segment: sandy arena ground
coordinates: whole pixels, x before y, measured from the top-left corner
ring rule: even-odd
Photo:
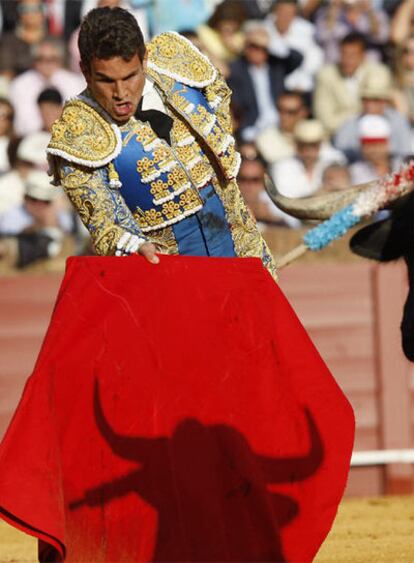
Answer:
[[[404,497],[386,497],[370,499],[347,499],[342,504],[333,528],[315,560],[316,563],[359,563],[366,562],[379,563],[383,562],[392,563],[414,563],[414,496]],[[36,543],[34,539],[20,532],[0,521],[0,563],[23,562],[36,562]]]

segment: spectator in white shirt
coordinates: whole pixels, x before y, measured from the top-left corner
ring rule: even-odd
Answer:
[[[313,24],[298,15],[298,4],[297,0],[277,0],[271,13],[265,21],[271,39],[269,47],[269,52],[277,56],[283,56],[287,48],[293,49],[302,54],[303,60],[300,66],[288,76],[285,82],[286,88],[292,90],[300,90],[306,92],[312,92],[314,84],[314,77],[321,67],[324,60],[324,56],[323,52],[316,42],[315,37],[315,29]]]
[[[322,186],[322,176],[326,167],[335,162],[341,163],[345,162],[344,156],[338,151],[332,148],[322,153],[321,147],[325,139],[325,132],[320,122],[312,119],[300,122],[295,126],[294,136],[296,152],[294,156],[281,160],[272,165],[271,170],[272,179],[282,195],[294,198],[311,196]]]
[[[77,94],[86,86],[82,76],[71,72],[63,68],[64,50],[62,43],[58,39],[48,38],[34,48],[33,68],[17,77],[12,81],[10,88],[10,96],[16,111],[15,127],[17,134],[24,135],[42,129],[42,121],[37,102],[38,96],[46,87],[55,87],[65,99]]]

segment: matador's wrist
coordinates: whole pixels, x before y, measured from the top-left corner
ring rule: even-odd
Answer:
[[[117,244],[115,254],[117,256],[124,256],[132,254],[138,252],[140,247],[145,243],[148,242],[146,239],[127,232],[122,235]]]

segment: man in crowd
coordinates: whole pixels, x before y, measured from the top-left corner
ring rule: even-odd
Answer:
[[[337,148],[345,153],[349,161],[354,161],[361,157],[361,151],[359,139],[359,122],[366,115],[378,115],[383,117],[387,120],[390,127],[390,147],[393,155],[403,157],[411,153],[411,129],[409,121],[403,114],[396,109],[391,107],[390,103],[391,95],[391,85],[389,73],[380,67],[375,75],[367,77],[361,84],[360,92],[362,103],[362,109],[361,113],[345,121],[335,136],[334,143]]]
[[[252,158],[244,158],[241,164],[238,179],[240,190],[249,209],[253,214],[257,221],[260,228],[265,225],[270,225],[287,226],[286,222],[281,214],[280,210],[274,205],[267,193],[265,185],[266,164],[259,156]]]
[[[50,185],[50,180],[46,172],[38,170],[31,170],[24,181],[24,199],[22,203],[11,208],[0,215],[0,258],[5,257],[19,267],[24,267],[40,259],[56,257],[61,250],[64,232],[69,232],[72,227],[72,218],[70,213],[59,208],[56,202],[59,192]]]
[[[314,76],[323,64],[323,52],[315,40],[315,30],[313,24],[300,16],[298,12],[298,0],[277,0],[274,4],[270,14],[266,19],[266,25],[271,39],[269,49],[271,53],[278,56],[282,56],[287,47],[296,50],[302,55],[303,59],[299,67],[287,77],[285,86],[289,89],[296,89],[305,92],[311,92],[314,87]]]
[[[361,146],[361,158],[349,167],[352,183],[357,184],[371,181],[384,176],[396,170],[401,163],[401,158],[396,157],[391,154],[390,146],[391,136],[391,128],[389,122],[384,116],[378,115],[365,115],[358,121],[358,136]]]
[[[260,24],[255,24],[247,29],[243,56],[232,63],[228,83],[233,92],[233,104],[240,113],[240,129],[243,140],[248,141],[253,141],[261,130],[272,125],[276,125],[278,118],[275,104],[284,88],[285,77],[291,72],[298,67],[302,59],[300,54],[286,46],[283,56],[270,55],[268,48],[270,39],[269,34],[265,27]]]
[[[295,151],[293,132],[296,125],[299,121],[307,118],[309,112],[302,94],[296,91],[285,91],[279,97],[276,105],[279,117],[279,122],[278,126],[273,125],[268,127],[257,136],[256,143],[257,147],[260,153],[269,165],[270,164],[293,155]]]
[[[47,163],[45,153],[50,136],[44,132],[40,132],[29,135],[23,139],[18,137],[10,140],[8,147],[8,157],[10,162],[11,170],[0,176],[0,215],[3,215],[16,206],[20,206],[23,202],[26,180],[30,172],[36,169],[45,171],[47,167]]]
[[[334,134],[343,123],[348,119],[359,113],[361,109],[360,92],[360,86],[363,81],[367,80],[378,72],[389,73],[388,69],[380,63],[366,61],[365,54],[366,49],[364,37],[356,33],[351,33],[342,40],[340,46],[340,58],[338,63],[327,65],[320,70],[317,79],[314,101],[314,112],[317,119],[319,119],[329,134]]]
[[[84,86],[84,81],[80,75],[71,72],[63,68],[64,56],[64,49],[60,40],[53,38],[44,40],[34,48],[33,68],[20,75],[11,82],[10,91],[10,97],[13,101],[16,113],[15,128],[17,133],[22,135],[41,130],[42,126],[41,116],[37,104],[37,99],[40,93],[47,87],[53,87],[58,90],[64,99],[71,97],[80,91]]]
[[[157,37],[146,47],[135,17],[120,8],[103,8],[90,11],[82,24],[79,37],[82,70],[89,88],[84,94],[65,106],[62,117],[53,127],[51,142],[48,149],[56,182],[61,183],[90,232],[96,252],[100,255],[141,253],[152,263],[158,263],[157,251],[174,254],[210,256],[258,256],[273,274],[273,261],[268,249],[245,206],[236,183],[240,158],[234,147],[229,108],[230,91],[209,61],[188,41],[174,34],[164,34]]]
[[[309,196],[316,192],[322,185],[322,175],[326,167],[334,162],[345,162],[342,154],[332,148],[326,152],[322,152],[322,147],[325,137],[324,129],[318,120],[304,120],[297,124],[294,131],[294,136],[296,152],[294,156],[279,161],[272,165],[271,170],[272,178],[282,195],[289,197],[304,197]]]

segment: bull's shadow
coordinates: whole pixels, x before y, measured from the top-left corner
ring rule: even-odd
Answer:
[[[311,446],[305,455],[287,458],[272,458],[255,454],[244,436],[233,427],[222,424],[207,426],[193,418],[184,419],[178,424],[171,437],[152,438],[124,436],[116,433],[108,422],[102,408],[97,381],[94,396],[94,410],[98,429],[115,455],[139,463],[139,468],[110,482],[103,483],[86,491],[84,497],[70,503],[69,508],[74,511],[82,505],[97,506],[134,492],[158,511],[158,531],[152,561],[286,561],[281,543],[280,529],[295,518],[300,508],[295,500],[285,495],[268,491],[268,485],[305,480],[316,472],[323,459],[323,446],[319,432],[310,413],[305,410]]]

